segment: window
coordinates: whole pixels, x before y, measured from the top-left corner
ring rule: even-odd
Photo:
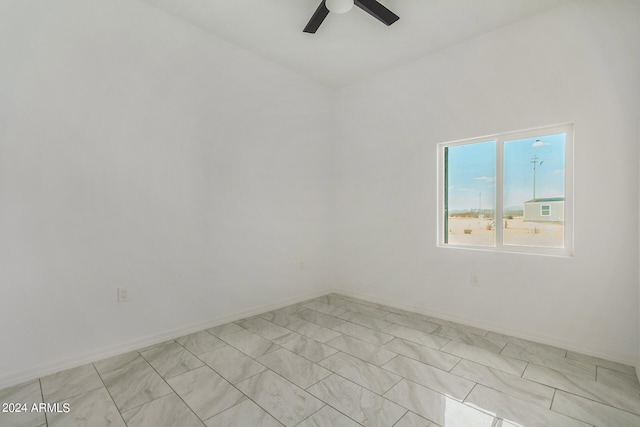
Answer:
[[[558,255],[572,255],[572,157],[573,125],[558,126],[504,134],[440,144],[438,148],[439,168],[438,238],[440,246]]]

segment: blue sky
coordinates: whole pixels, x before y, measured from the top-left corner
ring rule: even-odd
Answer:
[[[533,198],[533,165],[531,161],[534,155],[539,159],[536,168],[536,197],[564,197],[564,175],[565,151],[564,134],[556,134],[504,142],[504,207],[522,206],[523,202]],[[496,166],[495,159],[496,141],[483,142],[449,147],[449,210],[459,210],[478,209],[481,203],[482,209],[493,209],[495,202],[495,186]]]

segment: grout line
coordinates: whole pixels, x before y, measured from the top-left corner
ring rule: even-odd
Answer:
[[[463,360],[468,360],[460,357],[458,358],[461,359],[457,361],[447,372],[451,373],[453,369],[459,365]],[[473,363],[478,363],[476,362],[475,362]],[[456,357],[458,357],[457,355]]]
[[[111,400],[111,401],[118,412],[124,424],[127,425],[127,422],[126,422],[120,409],[116,403],[114,398],[111,392],[104,381],[104,380],[101,375],[98,371],[96,367],[95,362],[91,364],[98,376],[103,385],[104,388],[107,392]]]
[[[527,370],[528,369],[531,362],[527,361],[525,361],[526,363],[525,367],[520,375],[520,378],[527,380],[527,379],[524,378],[524,374]]]
[[[475,381],[467,380],[475,383],[461,401],[461,403],[465,404],[464,403],[469,395],[470,395],[473,390],[479,383]],[[464,377],[460,377],[458,378],[462,378]]]
[[[635,413],[628,410],[617,407],[610,404],[606,403],[586,397],[580,395],[573,392],[568,391],[560,389],[556,390],[570,395],[571,395],[580,399],[582,399],[590,401],[603,406],[606,406],[615,410],[630,414],[636,417],[640,418],[640,414],[639,413]]]
[[[204,424],[202,420],[180,395],[179,395],[167,380],[167,379],[160,374],[152,364],[145,359],[145,361],[151,368],[167,385],[171,390],[185,405],[196,417],[199,420]],[[172,393],[168,393],[158,397],[150,401],[136,407],[141,407],[161,398],[164,398]],[[192,370],[185,372],[186,373],[192,371]],[[177,374],[173,377],[178,376]],[[206,364],[203,366],[207,366]],[[181,375],[183,374],[178,374]]]
[[[267,367],[265,368],[267,369],[242,381],[243,382],[258,375],[265,374],[263,373],[270,372],[279,377],[284,381],[288,383],[292,386],[301,390],[302,392],[307,394],[313,398],[319,400],[317,401],[323,402],[322,400],[317,398],[313,395],[291,381],[284,377],[278,373]],[[274,418],[280,422],[276,417],[267,410],[261,406],[254,400],[249,396],[240,390],[238,389],[240,392]],[[259,362],[254,359],[254,361]]]
[[[554,387],[554,392],[551,400],[550,405],[548,409],[551,410],[551,409],[553,406],[553,405],[558,389],[555,389]]]
[[[308,420],[327,406],[328,406],[328,404],[320,399],[317,399],[320,401],[324,403],[324,405],[320,408],[305,418],[301,420],[295,425],[299,425],[305,421]]]
[[[38,381],[40,389],[40,394],[43,404],[44,402],[44,398],[43,389],[42,385],[41,378],[38,378]],[[45,425],[48,426],[48,424],[49,424],[46,410],[44,414],[45,416]]]
[[[398,425],[398,424],[410,411],[407,409],[404,413],[393,425],[392,427],[394,427]],[[399,405],[402,409],[406,409],[406,408],[403,407]]]

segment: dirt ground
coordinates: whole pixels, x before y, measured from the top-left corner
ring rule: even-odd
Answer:
[[[530,222],[524,222],[522,217],[514,217],[514,219],[506,219],[507,225],[504,231],[504,245],[510,245],[556,247],[563,247],[564,231],[564,224],[558,223]],[[493,246],[495,238],[495,226],[488,230],[488,225],[495,224],[493,219],[449,217],[448,229],[449,244],[484,246]],[[471,234],[465,234],[465,229],[471,229]]]

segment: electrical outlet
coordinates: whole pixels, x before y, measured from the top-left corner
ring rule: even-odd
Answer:
[[[118,288],[117,291],[117,299],[119,303],[128,301],[129,299],[129,293],[127,288]]]
[[[471,276],[471,285],[474,286],[479,286],[480,281],[479,276],[477,273],[472,273]]]

